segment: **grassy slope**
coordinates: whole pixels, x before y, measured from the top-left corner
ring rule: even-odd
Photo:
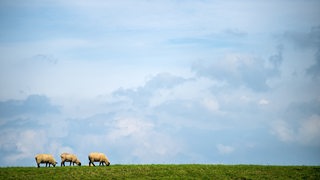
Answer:
[[[196,178],[207,179],[320,179],[320,166],[268,166],[246,165],[114,165],[107,167],[60,167],[52,168],[20,167],[16,167],[0,168],[0,179],[66,179],[107,179],[105,178],[122,179],[126,178],[135,179],[139,179],[143,178],[150,179],[170,178],[179,179],[192,179]]]

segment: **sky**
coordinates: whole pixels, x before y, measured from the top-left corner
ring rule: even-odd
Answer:
[[[104,0],[54,0],[1,0],[0,6],[0,166],[36,166],[34,156],[39,153],[51,153],[59,163],[61,152],[75,153],[83,164],[88,164],[87,154],[94,151],[106,153],[112,164],[179,164],[183,163],[289,165],[320,165],[320,8],[320,1],[316,0],[228,0],[224,1],[210,0]]]

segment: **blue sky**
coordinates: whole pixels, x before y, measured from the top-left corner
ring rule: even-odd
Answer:
[[[59,155],[63,152],[76,153],[84,165],[88,162],[87,155],[94,150],[104,152],[113,164],[150,163],[207,163],[240,164],[320,165],[320,22],[320,1],[313,0],[229,1],[158,0],[152,1],[145,0],[101,1],[95,0],[45,1],[35,0],[27,1],[11,0],[0,3],[0,138],[0,166],[35,166],[34,157],[36,153],[51,153],[60,162]]]

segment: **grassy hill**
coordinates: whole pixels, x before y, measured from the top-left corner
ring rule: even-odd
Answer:
[[[78,167],[54,167],[47,168],[43,167],[39,168],[33,167],[10,167],[0,168],[0,179],[143,179],[200,179],[198,178],[205,179],[320,179],[320,166],[271,166],[249,165],[203,165],[191,164],[189,165],[112,165],[108,167],[90,167],[86,166]]]

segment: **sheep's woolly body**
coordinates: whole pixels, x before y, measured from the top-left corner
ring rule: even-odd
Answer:
[[[88,157],[89,161],[89,167],[92,163],[93,166],[95,166],[94,162],[99,162],[99,165],[103,165],[105,163],[108,167],[110,164],[110,162],[106,156],[102,153],[94,152],[95,153],[90,153]]]
[[[71,165],[72,162],[74,166],[75,162],[77,165],[81,166],[81,162],[79,160],[76,155],[67,153],[63,153],[60,155],[61,159],[61,166],[65,166],[65,162],[70,162],[70,167]]]
[[[55,166],[57,163],[52,155],[48,154],[39,154],[35,156],[35,159],[38,167],[40,167],[40,163],[46,163],[46,168],[49,163],[49,168],[51,164],[55,167]]]

